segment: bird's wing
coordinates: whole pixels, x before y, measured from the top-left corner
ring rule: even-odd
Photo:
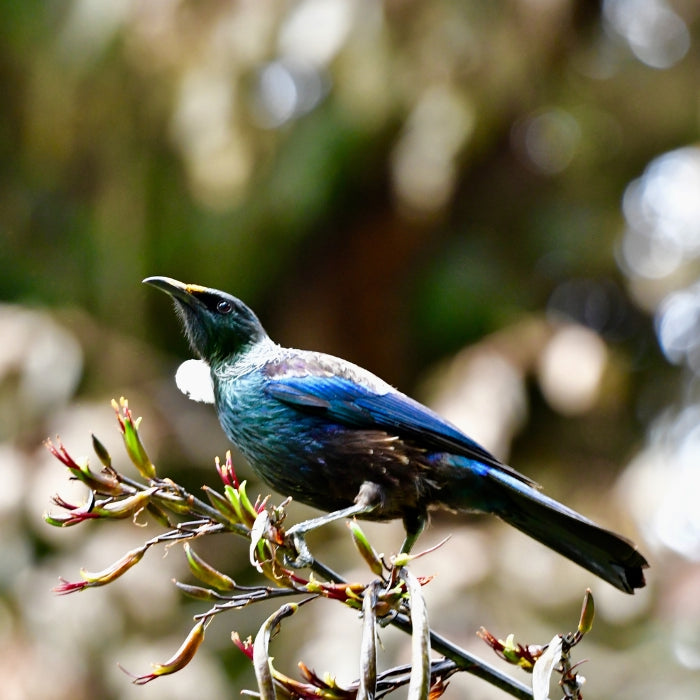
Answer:
[[[529,485],[536,485],[531,480],[498,460],[486,450],[436,413],[418,402],[384,384],[369,388],[357,382],[354,377],[340,376],[326,372],[318,373],[311,368],[310,372],[303,374],[296,372],[290,375],[277,375],[273,372],[266,384],[265,391],[277,399],[298,409],[323,415],[331,421],[363,429],[380,429],[414,441],[430,450],[457,454],[506,472]]]

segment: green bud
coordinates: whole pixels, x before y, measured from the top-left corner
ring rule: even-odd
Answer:
[[[518,647],[515,643],[514,638],[514,634],[509,634],[503,642],[501,642],[502,646],[502,654],[505,659],[511,663],[518,664],[520,660],[520,655]]]
[[[235,581],[228,576],[219,571],[207,563],[195,553],[189,543],[185,543],[183,546],[191,570],[194,576],[204,583],[220,591],[230,591],[236,588]]]
[[[239,522],[243,522],[244,518],[240,502],[239,494],[237,489],[229,485],[225,485],[224,489],[224,493],[228,501],[235,513],[236,518]]]
[[[258,513],[249,499],[246,490],[247,481],[243,480],[238,487],[238,493],[242,510],[248,516],[246,519],[253,523],[258,516]]]
[[[240,519],[233,506],[229,498],[226,498],[205,484],[202,488],[206,494],[212,506],[228,520],[236,523],[240,523]]]
[[[383,564],[380,557],[369,542],[365,534],[359,525],[355,520],[347,521],[347,525],[351,533],[353,541],[358,551],[369,567],[372,572],[377,576],[381,576],[383,572]]]
[[[586,589],[579,622],[578,627],[578,632],[582,635],[586,634],[592,629],[595,612],[594,600],[590,589]]]
[[[126,399],[122,397],[118,405],[113,399],[112,406],[116,412],[127,453],[136,468],[143,477],[150,480],[156,478],[156,472],[155,467],[151,461],[142,443],[138,433],[141,417],[134,420]]]
[[[109,453],[102,443],[98,439],[94,434],[91,434],[92,440],[93,448],[97,456],[104,467],[111,468],[111,457]]]
[[[203,600],[210,601],[219,600],[220,596],[210,588],[183,583],[179,581],[174,580],[176,587],[186,595],[191,598],[199,600]]]
[[[64,527],[81,522],[74,519],[69,515],[58,516],[54,516],[50,514],[45,512],[43,515],[43,519],[46,524],[56,527]]]
[[[138,515],[139,512],[148,506],[152,495],[158,490],[158,487],[152,487],[127,497],[116,500],[112,500],[102,505],[102,502],[93,508],[93,512],[100,517],[106,517],[119,519]]]
[[[391,558],[392,566],[396,568],[401,568],[407,566],[414,557],[407,553],[401,552]]]

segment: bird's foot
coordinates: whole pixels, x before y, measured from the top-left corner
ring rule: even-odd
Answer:
[[[290,549],[297,553],[294,557],[284,554],[284,561],[285,565],[295,569],[309,568],[313,563],[314,558],[306,543],[306,530],[302,528],[305,523],[301,523],[287,530],[286,537]]]
[[[307,533],[320,527],[341,519],[352,517],[373,511],[374,507],[361,504],[356,504],[347,508],[332,512],[319,517],[304,521],[295,525],[285,532],[290,549],[294,549],[297,554],[296,558],[285,557],[285,564],[293,568],[305,568],[311,566],[315,560],[306,543],[305,538]]]

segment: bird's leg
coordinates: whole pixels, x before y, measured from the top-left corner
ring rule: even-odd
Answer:
[[[353,506],[326,514],[326,515],[304,521],[295,525],[286,532],[287,536],[291,538],[294,548],[298,554],[294,560],[287,559],[287,564],[296,568],[303,568],[309,566],[314,560],[306,543],[306,534],[311,531],[335,521],[360,515],[370,512],[374,508],[358,504],[354,504]]]
[[[406,535],[400,551],[401,554],[409,554],[418,538],[424,529],[427,522],[427,516],[419,513],[413,513],[404,517],[404,526],[406,531]]]
[[[394,560],[390,578],[390,586],[396,585],[402,569],[406,562],[407,557],[401,557],[400,555],[408,555],[425,527],[427,523],[427,516],[426,512],[410,511],[404,515],[403,521],[406,535],[400,550],[399,557]]]
[[[293,560],[286,559],[288,564],[296,568],[303,568],[310,565],[314,560],[306,543],[305,538],[307,533],[320,527],[335,521],[362,515],[367,515],[381,506],[381,488],[370,482],[364,482],[361,487],[353,505],[346,508],[331,512],[325,515],[298,523],[288,530],[286,534],[290,537],[298,556]]]

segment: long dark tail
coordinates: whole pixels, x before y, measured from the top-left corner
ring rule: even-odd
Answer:
[[[518,529],[597,575],[622,591],[631,593],[645,585],[643,569],[649,565],[632,542],[613,532],[602,528],[564,505],[546,496],[531,486],[518,480],[508,473],[497,470],[490,470],[489,476],[494,487],[490,510],[507,522]]]

